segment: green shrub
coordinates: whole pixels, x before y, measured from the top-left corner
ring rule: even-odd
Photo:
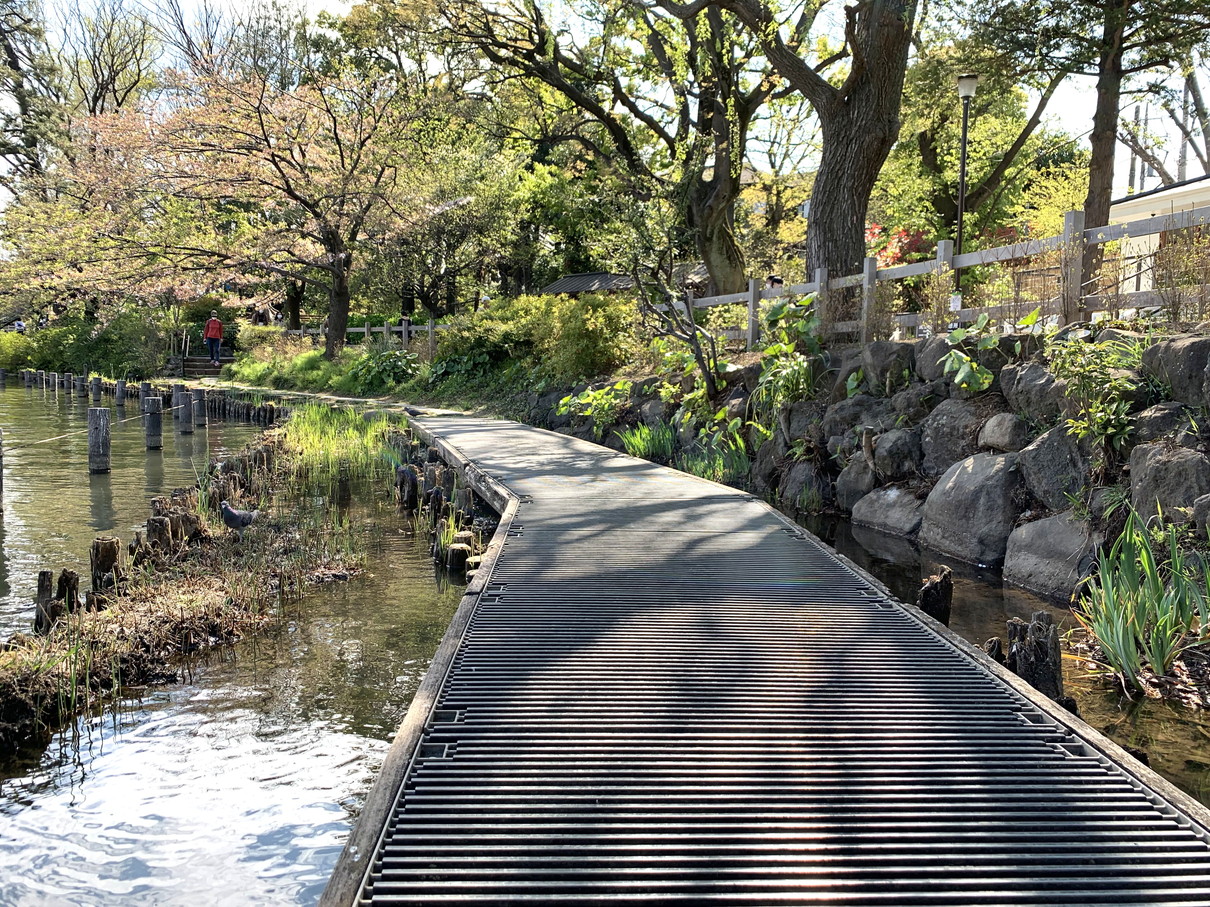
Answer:
[[[0,333],[0,368],[11,370],[26,368],[31,364],[31,358],[35,350],[34,342],[30,336],[21,333],[4,331]]]
[[[413,377],[417,370],[417,355],[400,349],[387,349],[367,352],[354,361],[345,377],[354,393],[363,394],[388,391]]]

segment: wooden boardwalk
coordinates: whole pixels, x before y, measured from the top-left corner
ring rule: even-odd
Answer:
[[[1020,683],[939,626],[889,598],[880,586],[755,498],[571,438],[509,422],[426,416],[414,422],[505,514],[497,540],[462,603],[325,893],[327,904],[1071,904],[1210,904],[1210,814],[1092,730]]]

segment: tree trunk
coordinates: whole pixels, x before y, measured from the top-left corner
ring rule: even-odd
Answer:
[[[1091,155],[1089,169],[1089,187],[1084,206],[1085,229],[1107,225],[1111,205],[1122,81],[1123,42],[1126,20],[1134,0],[1119,0],[1120,5],[1106,8],[1103,34],[1098,67],[1097,100],[1090,137]],[[1100,267],[1104,246],[1097,244],[1087,246],[1083,258],[1081,279],[1083,292],[1094,292],[1093,282]]]
[[[731,186],[719,185],[717,180],[705,181],[699,178],[691,195],[686,214],[687,223],[694,232],[696,245],[710,278],[707,295],[719,295],[744,291],[747,285],[746,263],[743,253],[736,240],[734,230],[734,210],[737,194]],[[725,182],[732,184],[736,182],[728,177]]]
[[[816,94],[813,104],[822,128],[823,150],[811,197],[807,241],[807,275],[822,266],[834,277],[858,274],[866,253],[865,224],[870,193],[899,132],[902,92],[916,5],[914,0],[884,0],[854,7],[851,41],[863,64],[842,91],[832,92],[825,102]]]
[[[352,252],[343,252],[331,256],[336,260],[331,272],[330,298],[324,358],[333,360],[344,346],[349,313],[350,293],[349,275],[352,263]]]
[[[291,279],[286,281],[285,294],[286,322],[288,330],[301,330],[301,304],[305,291],[305,281]]]

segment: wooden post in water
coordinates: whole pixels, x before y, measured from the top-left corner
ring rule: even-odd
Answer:
[[[139,407],[140,413],[144,414],[148,411],[147,402],[153,392],[150,381],[142,381],[139,386]]]
[[[116,379],[114,390],[115,406],[124,407],[126,403],[126,385],[127,383],[125,379]]]
[[[0,512],[3,512],[3,430],[0,428]]]
[[[88,435],[89,469],[90,473],[109,473],[111,468],[110,459],[111,442],[110,433],[110,410],[105,407],[91,407],[88,412]]]
[[[7,369],[4,368],[0,368],[0,386],[7,382]]]
[[[156,394],[150,394],[145,401],[146,406],[145,419],[145,445],[147,450],[159,450],[163,448],[162,435],[162,399]]]
[[[172,414],[172,418],[179,421],[180,417],[180,401],[181,393],[183,389],[183,385],[179,384],[173,384],[171,390],[171,398],[170,409]]]
[[[89,393],[89,380],[87,375],[77,376],[76,383],[76,392],[78,397],[87,397]]]
[[[192,390],[193,406],[193,420],[195,425],[199,427],[204,427],[208,424],[207,415],[207,391],[203,388],[195,388]]]
[[[102,378],[99,376],[94,376],[91,380],[91,399],[94,404],[99,404],[102,396]]]
[[[33,380],[33,372],[29,370],[24,370],[23,374],[25,387],[31,387]]]
[[[190,389],[183,385],[179,385],[178,403],[179,407],[179,421],[178,428],[181,434],[192,434],[194,430],[194,404]]]
[[[40,633],[47,633],[59,615],[55,613],[53,590],[53,570],[40,570],[38,576],[37,591],[36,595],[35,632]]]
[[[38,387],[45,388],[46,384],[46,372],[43,370],[38,370],[36,374],[36,382]]]

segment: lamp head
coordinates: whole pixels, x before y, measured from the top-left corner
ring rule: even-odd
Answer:
[[[979,79],[978,75],[974,74],[964,74],[957,77],[957,90],[959,98],[963,100],[971,99],[975,96],[977,84]]]

